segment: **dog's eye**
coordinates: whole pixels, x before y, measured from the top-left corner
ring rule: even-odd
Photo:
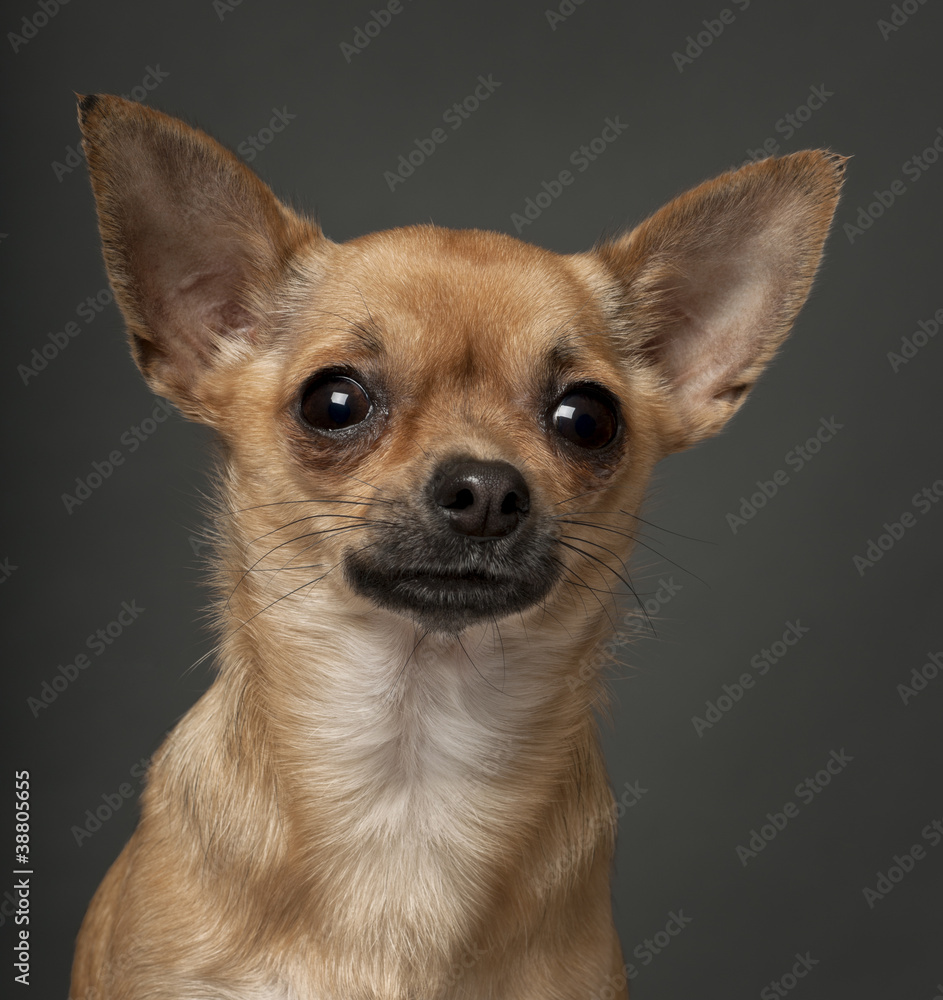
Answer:
[[[312,382],[305,391],[301,403],[301,412],[304,419],[309,425],[319,430],[328,431],[342,430],[360,423],[366,418],[371,409],[371,401],[365,389],[358,383],[349,377],[333,374],[324,376]]]
[[[615,436],[618,428],[618,420],[613,403],[598,392],[586,389],[566,394],[555,407],[552,417],[554,427],[563,437],[574,444],[587,449],[599,449],[610,443]]]

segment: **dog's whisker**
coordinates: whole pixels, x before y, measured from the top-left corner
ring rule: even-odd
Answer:
[[[605,491],[605,486],[600,486],[590,490],[568,497],[556,502],[553,506],[559,506],[563,504],[572,502],[583,497],[597,494]]]
[[[629,539],[634,543],[645,548],[699,582],[708,587],[710,586],[705,580],[656,548],[640,533],[628,532],[591,522],[573,520],[562,516],[558,516],[553,519],[558,522],[584,526],[621,535]],[[620,511],[620,514],[628,512]],[[659,529],[667,531],[669,529]]]
[[[481,679],[486,684],[499,694],[505,694],[503,688],[498,688],[482,674],[477,665],[469,654],[459,634],[456,639],[459,646],[467,659]]]
[[[212,515],[212,519],[221,519],[225,517],[231,517],[241,513],[275,507],[300,504],[325,503],[357,506],[392,505],[394,501],[376,497],[357,497],[352,494],[342,494],[337,496],[320,498],[287,499],[260,504],[254,504],[246,507],[229,509],[222,511],[217,511]]]
[[[560,544],[577,552],[604,567],[621,581],[628,589],[645,615],[646,619],[653,634],[657,635],[655,628],[635,588],[629,579],[621,574],[600,558],[561,539]],[[599,543],[593,543],[586,539],[577,537],[575,540],[597,545]],[[616,597],[615,591],[609,590],[610,596]],[[564,536],[568,538],[574,538],[574,536]],[[605,549],[604,545],[597,546]]]
[[[185,676],[195,670],[207,660],[219,653],[222,647],[222,643],[216,643],[206,652],[199,657],[184,670],[182,676]]]
[[[593,542],[580,536],[568,535],[562,535],[558,538],[559,543],[591,560],[608,571],[625,585],[628,589],[634,593],[634,588],[628,578],[608,564],[605,560],[574,545],[567,544],[569,542],[578,542],[591,545],[613,555],[612,550],[598,543]],[[597,571],[602,576],[601,571]]]
[[[284,541],[274,546],[261,556],[257,558],[253,564],[244,570],[240,578],[233,587],[226,602],[227,611],[231,609],[231,602],[236,591],[249,575],[257,570],[259,564],[280,549],[305,539],[347,531],[370,526],[375,522],[369,521],[352,525],[342,525],[303,534]],[[280,569],[285,569],[289,567],[292,560],[310,549],[316,543],[312,542],[293,555]]]
[[[300,567],[291,566],[295,559],[299,558],[323,540],[323,535],[345,533],[370,526],[372,522],[359,524],[337,526],[333,528],[321,530],[301,535],[290,541],[300,541],[306,538],[312,538],[313,540],[289,557],[280,568],[282,571],[289,570],[296,570]],[[337,566],[336,562],[327,573],[329,573]],[[271,554],[276,550],[272,549],[267,555]]]
[[[620,508],[618,512],[657,530],[689,541],[693,541],[709,545],[716,545],[717,543],[710,540],[684,534],[665,528],[634,513],[624,510]]]
[[[638,540],[639,536],[635,533],[598,524],[589,521],[579,520],[560,516],[553,519],[558,523],[569,524],[589,527],[598,530],[619,535],[634,542]]]
[[[644,541],[640,538],[636,538],[636,543],[677,568],[710,589],[710,584],[697,574],[683,566],[660,551],[649,543]]]
[[[337,564],[334,565],[328,571],[317,578],[302,584],[271,602],[267,605],[243,621],[235,628],[231,634],[241,631],[246,626],[276,605],[282,601],[305,589],[314,585],[325,578]]]
[[[373,326],[375,331],[379,328],[375,321],[370,310],[362,290],[360,286],[354,283],[352,283],[357,292],[366,311],[369,321]]]
[[[554,520],[561,519],[566,516],[623,516],[628,517],[660,532],[686,540],[709,545],[717,545],[714,541],[684,534],[664,527],[644,518],[637,514],[620,508],[616,510],[590,510],[565,511],[561,514],[552,516]]]
[[[286,565],[269,569],[256,569],[248,570],[245,572],[260,573],[277,573],[318,568],[327,564],[323,563],[309,564],[293,566]]]
[[[494,615],[491,616],[492,632],[492,651],[494,652],[498,645],[500,647],[502,662],[502,672],[505,677],[507,668],[506,655],[503,638],[501,634],[500,627]]]
[[[606,616],[610,626],[614,628],[614,624],[608,608],[604,605],[599,595],[601,593],[607,594],[614,598],[615,596],[611,589],[601,591],[589,585],[573,568],[568,566],[564,561],[555,557],[556,562],[562,567],[565,572],[577,580],[576,584],[571,580],[566,582],[571,586],[588,590],[593,596]],[[579,596],[585,612],[588,614],[585,603],[579,589],[577,589],[577,596]]]
[[[348,473],[344,473],[345,477],[363,485],[381,494],[386,492],[383,488]],[[377,502],[391,503],[395,501],[384,499]]]
[[[355,520],[367,523],[388,523],[390,522],[376,521],[372,520],[360,515],[352,515],[332,513],[324,513],[320,514],[314,514],[294,519],[258,536],[246,544],[250,545],[254,545],[263,539],[298,524],[303,522],[321,518],[332,518],[350,520]]]
[[[253,569],[262,561],[281,549],[308,538],[317,538],[346,531],[355,528],[368,527],[377,522],[365,519],[357,519],[358,523],[339,525],[308,532],[280,542],[267,550],[262,556],[258,557],[249,569]],[[267,536],[263,535],[250,544],[254,543]]]
[[[389,701],[393,700],[395,690],[398,685],[400,680],[405,672],[410,661],[416,653],[420,645],[427,636],[429,631],[423,630],[414,644],[409,654],[396,674],[386,694],[386,700]]]
[[[342,321],[362,333],[366,337],[372,338],[376,336],[377,332],[376,328],[372,330],[365,327],[358,321],[350,318],[341,314],[325,310],[316,310],[316,314],[331,316]],[[366,303],[361,294],[362,299],[369,318],[373,322],[372,317]],[[359,288],[354,284],[354,288],[359,292]],[[346,332],[343,328],[340,332]],[[353,284],[351,281],[347,283]]]

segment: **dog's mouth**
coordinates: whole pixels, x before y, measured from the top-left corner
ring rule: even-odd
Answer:
[[[557,581],[561,570],[550,521],[539,516],[532,506],[531,491],[521,471],[507,462],[458,456],[441,462],[433,471],[418,497],[382,522],[367,544],[344,555],[344,572],[351,588],[381,607],[410,617],[427,631],[456,633],[477,622],[500,619],[532,607],[546,597]]]
[[[348,554],[344,561],[345,576],[353,589],[379,606],[410,617],[427,630],[455,633],[479,621],[496,620],[532,607],[544,598],[556,583],[559,568],[549,551],[549,545],[509,546],[503,551],[483,553],[473,550],[460,560],[442,562],[430,559],[401,562],[395,545],[380,545]]]

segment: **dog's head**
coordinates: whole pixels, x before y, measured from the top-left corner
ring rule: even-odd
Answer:
[[[214,426],[226,444],[228,505],[242,524],[244,572],[282,574],[281,593],[322,581],[355,600],[415,619],[426,631],[458,632],[472,623],[541,608],[559,618],[598,603],[621,579],[645,485],[656,460],[719,431],[737,409],[787,333],[809,290],[838,197],[845,160],[831,153],[804,152],[745,166],[680,196],[633,231],[582,254],[561,256],[494,232],[446,230],[428,226],[381,232],[338,245],[280,202],[240,160],[206,135],[154,110],[114,97],[82,97],[80,115],[110,278],[127,323],[134,356],[149,384],[189,416]]]

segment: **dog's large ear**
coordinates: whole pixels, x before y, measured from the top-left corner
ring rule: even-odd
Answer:
[[[79,96],[79,119],[97,207],[106,265],[115,296],[126,320],[133,356],[151,387],[193,418],[213,422],[200,389],[206,374],[233,345],[256,343],[263,335],[267,296],[286,264],[302,245],[322,239],[316,227],[289,211],[244,163],[205,133],[140,104],[109,95]]]
[[[597,247],[594,252],[616,280],[616,293],[630,349],[639,351],[657,366],[668,392],[672,419],[666,434],[666,450],[677,450],[718,432],[743,403],[748,392],[785,337],[808,294],[838,200],[846,158],[828,152],[806,151],[751,164],[705,183],[675,199],[628,234]]]

